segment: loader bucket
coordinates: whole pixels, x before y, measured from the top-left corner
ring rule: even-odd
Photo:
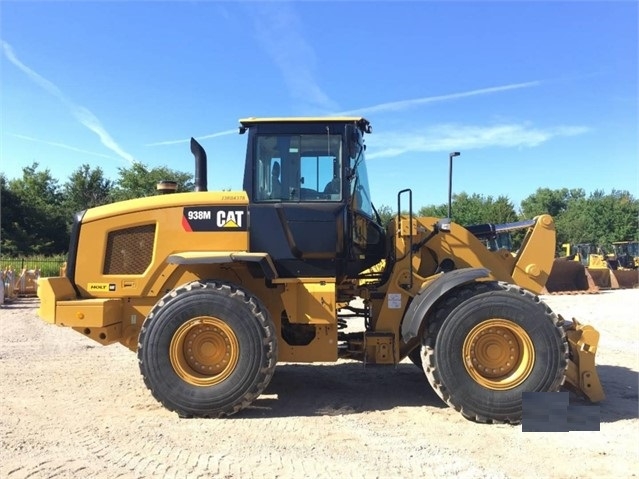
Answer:
[[[595,285],[601,289],[617,289],[620,287],[617,281],[615,276],[613,274],[613,270],[606,268],[587,268],[587,271],[590,275]]]
[[[548,293],[575,292],[597,292],[598,288],[587,270],[581,263],[562,258],[555,259],[545,287]]]
[[[611,270],[611,274],[613,275],[617,282],[619,288],[628,289],[635,288],[639,287],[639,270],[636,269],[632,270],[625,270],[619,269],[617,270]]]

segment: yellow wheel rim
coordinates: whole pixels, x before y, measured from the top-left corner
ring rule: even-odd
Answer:
[[[170,358],[171,364],[177,375],[191,385],[204,387],[219,384],[229,377],[236,367],[239,357],[239,344],[236,336],[232,329],[223,321],[216,317],[196,317],[183,324],[176,332],[170,344]]]
[[[473,328],[467,336],[463,345],[463,360],[465,368],[474,381],[487,388],[495,390],[506,390],[514,388],[519,385],[529,376],[535,361],[535,354],[533,344],[529,336],[524,329],[511,321],[502,319],[491,319],[482,322]]]

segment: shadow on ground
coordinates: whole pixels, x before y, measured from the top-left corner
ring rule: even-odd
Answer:
[[[634,419],[639,417],[639,373],[628,368],[620,366],[604,365],[598,365],[597,369],[606,398],[601,403],[593,404],[584,399],[571,395],[570,404],[577,404],[595,407],[599,407],[600,411],[600,421],[604,423],[611,423],[623,420]]]
[[[237,416],[246,418],[339,415],[360,413],[369,411],[388,410],[398,407],[433,407],[440,409],[449,407],[433,391],[421,370],[411,364],[400,364],[396,366],[364,366],[360,363],[349,363],[324,365],[301,365],[289,364],[279,365],[271,382],[262,396]],[[605,400],[598,404],[593,404],[575,395],[570,395],[570,404],[598,407],[601,422],[608,423],[637,418],[639,409],[638,391],[639,387],[639,376],[637,372],[621,366],[599,365],[598,370],[606,396]]]
[[[431,388],[423,372],[412,364],[400,364],[396,366],[364,366],[360,363],[349,362],[326,365],[304,365],[288,364],[278,365],[272,380],[263,395],[259,398],[246,410],[240,413],[238,417],[249,418],[336,415],[354,414],[368,411],[389,410],[398,407],[417,407],[426,406],[440,408],[447,407]]]

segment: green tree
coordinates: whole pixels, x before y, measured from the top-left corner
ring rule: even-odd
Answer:
[[[532,218],[541,214],[549,214],[555,218],[566,211],[569,202],[581,198],[585,198],[585,191],[582,189],[570,189],[564,188],[556,190],[552,190],[548,188],[538,188],[535,193],[522,200],[521,205],[521,209],[522,215],[526,218]]]
[[[447,215],[447,205],[442,204],[440,205],[429,205],[421,207],[418,211],[418,216],[426,217],[445,218]],[[455,196],[452,204],[454,204],[454,199],[457,197]]]
[[[614,190],[609,194],[597,189],[587,197],[583,189],[566,189],[552,190],[545,188],[541,188],[522,201],[522,211],[525,217],[532,217],[544,213],[549,213],[554,217],[556,225],[558,250],[563,243],[575,244],[586,243],[604,247],[615,241],[637,239],[639,218],[639,202],[627,191],[620,191]]]
[[[84,164],[72,173],[63,187],[62,193],[64,198],[64,203],[66,211],[71,214],[80,211],[108,203],[111,199],[111,193],[113,186],[113,182],[105,178],[102,169],[99,167],[92,169],[88,164]]]
[[[192,174],[173,170],[166,167],[158,167],[150,169],[140,163],[136,163],[128,168],[119,168],[118,172],[119,176],[116,182],[116,185],[112,192],[112,196],[113,200],[118,201],[149,196],[157,194],[156,186],[159,181],[167,180],[176,181],[178,185],[178,192],[192,191],[194,187]]]
[[[577,198],[569,202],[565,210],[560,214],[554,218],[555,220],[557,240],[557,250],[559,251],[564,243],[573,244],[595,242],[594,238],[588,239],[591,220],[588,208],[588,200],[585,198]]]
[[[517,221],[519,219],[514,206],[507,196],[500,195],[496,200],[492,201],[492,197],[488,197],[488,202],[487,206],[488,210],[486,213],[487,222],[491,222],[500,224]]]
[[[386,205],[381,205],[377,210],[380,217],[382,226],[386,227],[396,214],[390,206]]]
[[[68,243],[68,239],[66,231],[66,219],[62,207],[62,199],[57,180],[52,177],[49,170],[38,171],[38,163],[34,162],[31,166],[24,167],[22,178],[8,181],[3,177],[2,182],[2,252],[8,254],[57,254],[66,250]]]
[[[610,194],[606,194],[600,189],[591,194],[581,207],[579,217],[584,225],[581,242],[588,242],[600,246],[607,246],[615,241],[637,239],[639,215],[639,202],[632,197],[629,192],[613,190]],[[571,236],[576,239],[576,234]]]
[[[19,253],[20,245],[26,244],[28,237],[28,233],[24,230],[22,218],[24,217],[23,205],[17,195],[8,188],[8,183],[4,174],[0,174],[0,205],[1,209],[0,222],[0,253],[7,255],[15,255]]]
[[[486,223],[504,223],[518,220],[512,202],[505,196],[499,196],[496,200],[491,196],[485,196],[477,194],[468,195],[467,193],[463,192],[453,196],[453,200],[451,206],[451,212],[452,220],[457,223],[463,225],[468,225]],[[443,204],[441,205],[431,205],[420,208],[417,215],[421,216],[446,217],[448,213],[448,206]]]

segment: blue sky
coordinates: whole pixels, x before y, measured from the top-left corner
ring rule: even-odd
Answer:
[[[0,4],[1,70],[1,130],[0,169],[9,179],[21,176],[22,168],[36,161],[62,183],[83,163],[101,167],[108,178],[117,179],[117,170],[135,162],[193,172],[193,162],[187,139],[198,137],[209,156],[209,189],[241,188],[246,137],[237,134],[238,119],[253,116],[311,116],[349,113],[364,116],[373,124],[373,134],[367,137],[367,159],[374,204],[395,206],[397,190],[413,188],[415,207],[447,202],[449,151],[462,152],[454,161],[453,191],[509,197],[515,205],[539,187],[626,190],[639,197],[637,2],[534,2],[332,1],[263,2],[169,1],[158,2],[4,1]]]

